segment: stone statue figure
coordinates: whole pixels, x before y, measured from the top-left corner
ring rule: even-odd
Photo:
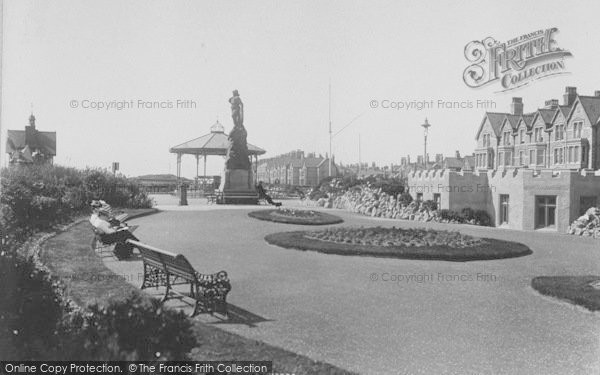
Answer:
[[[233,90],[233,96],[229,100],[230,105],[231,103],[232,117],[235,126],[243,126],[243,103],[239,95],[238,90]]]
[[[248,156],[247,137],[247,132],[243,125],[243,120],[244,114],[242,101],[237,90],[233,90],[233,95],[229,100],[232,112],[232,118],[234,123],[234,127],[228,136],[229,144],[227,152],[226,168],[230,170],[235,169],[243,169],[248,170],[252,167]]]

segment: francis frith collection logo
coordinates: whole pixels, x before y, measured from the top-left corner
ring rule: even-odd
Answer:
[[[558,32],[558,28],[550,28],[545,30],[539,30],[514,38],[502,43],[491,37],[486,38],[480,41],[476,40],[467,44],[464,51],[465,58],[471,63],[465,70],[462,77],[467,86],[476,88],[497,82],[501,85],[501,91],[507,91],[521,87],[541,78],[568,73],[565,69],[564,59],[573,55],[569,51],[559,48],[553,36]]]

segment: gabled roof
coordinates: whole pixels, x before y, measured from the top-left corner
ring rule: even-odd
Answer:
[[[556,111],[556,109],[552,109],[542,108],[543,109],[538,109],[538,112],[537,112],[542,119],[546,124],[551,124],[552,122],[553,117]]]
[[[567,118],[571,109],[571,107],[569,106],[559,106],[555,111],[555,112],[552,119],[552,123],[554,126],[554,123],[559,114],[562,114],[565,119]]]
[[[506,122],[507,120],[513,130],[514,132],[517,128],[520,117],[519,115],[507,114],[505,120]]]
[[[535,113],[531,113],[529,114],[525,114],[520,117],[519,123],[523,122],[526,126],[526,128],[529,132],[531,130],[531,126],[532,126],[535,115]]]
[[[56,156],[56,132],[52,132],[38,131],[29,127],[29,138],[26,130],[7,130],[7,135],[6,152],[11,154],[14,152],[23,150],[27,146],[39,149],[41,151],[46,155],[52,156]]]
[[[173,147],[168,150],[172,153],[174,153],[208,155],[226,155],[228,146],[229,145],[228,136],[223,132],[215,131]],[[249,143],[247,143],[249,155],[261,155],[267,152],[266,151]]]
[[[476,135],[476,139],[478,139],[485,123],[486,119],[488,119],[497,138],[500,136],[500,130],[505,117],[509,113],[486,112]]]
[[[581,104],[591,124],[593,125],[597,124],[600,117],[600,97],[594,96],[578,96],[566,120],[569,121],[572,115],[577,104]]]

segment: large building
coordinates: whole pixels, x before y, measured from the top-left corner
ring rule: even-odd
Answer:
[[[29,119],[29,125],[25,127],[25,130],[7,130],[7,136],[6,151],[9,155],[9,164],[15,164],[52,163],[54,155],[56,157],[56,132],[39,131],[36,129],[35,118],[32,113]]]
[[[257,176],[258,180],[271,184],[277,184],[297,186],[316,186],[325,178],[329,176],[329,158],[311,153],[305,155],[304,151],[297,150],[285,154],[270,158],[263,159],[258,162],[257,171]],[[337,168],[333,159],[332,162],[332,176],[337,176]]]
[[[597,206],[600,201],[600,90],[592,96],[578,95],[575,87],[567,87],[562,104],[556,99],[546,101],[545,106],[530,113],[523,112],[524,105],[521,98],[513,98],[510,112],[504,113],[489,112],[484,115],[476,134],[475,171],[454,171],[445,169],[411,172],[408,177],[409,190],[414,199],[438,201],[440,207],[457,211],[467,207],[486,210],[496,226],[518,229],[546,229],[566,231],[569,224],[590,207]]]

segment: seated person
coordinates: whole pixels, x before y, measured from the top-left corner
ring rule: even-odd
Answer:
[[[100,201],[92,201],[93,212],[89,220],[92,225],[100,236],[100,240],[105,244],[115,244],[114,254],[119,260],[123,259],[130,258],[133,252],[133,245],[126,243],[126,239],[139,240],[131,233],[134,228],[130,228],[130,227],[111,216],[111,207],[104,202]]]
[[[262,181],[259,181],[258,185],[256,187],[257,191],[259,195],[259,199],[265,199],[268,203],[277,207],[279,207],[283,204],[280,202],[274,202],[271,197],[267,194],[262,184]]]

